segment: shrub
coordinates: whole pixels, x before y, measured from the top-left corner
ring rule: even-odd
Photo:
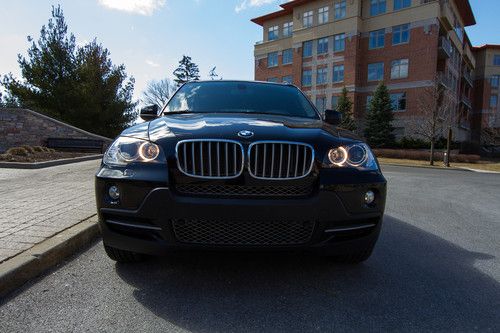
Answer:
[[[29,154],[34,154],[35,152],[35,150],[33,149],[34,148],[28,145],[24,145],[20,147],[24,148]]]
[[[44,147],[38,146],[34,146],[33,149],[35,152],[45,152]]]
[[[12,147],[6,151],[6,155],[23,156],[28,156],[29,154],[29,152],[23,147]]]

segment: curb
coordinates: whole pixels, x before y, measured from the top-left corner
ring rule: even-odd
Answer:
[[[62,165],[75,163],[93,160],[101,159],[103,155],[102,154],[98,155],[93,155],[81,157],[72,158],[56,160],[44,162],[31,163],[11,162],[0,162],[0,168],[26,169],[40,169],[49,167]]]
[[[459,171],[474,172],[477,170],[469,169],[465,169],[457,168],[453,167],[447,168],[432,166],[412,165],[397,164],[391,163],[379,163],[383,166],[392,166],[401,167],[414,168],[431,169],[449,171]]]
[[[496,171],[483,170],[470,168],[464,167],[457,167],[462,170],[470,171],[478,173],[491,174],[500,174],[500,172]]]
[[[65,259],[74,254],[92,242],[100,233],[97,221],[97,216],[95,215],[83,221],[38,244],[22,253],[0,264],[0,298],[6,295],[12,291],[56,265],[60,263]]]

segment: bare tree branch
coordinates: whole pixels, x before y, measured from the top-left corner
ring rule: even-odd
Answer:
[[[157,105],[161,108],[166,104],[176,89],[175,85],[168,79],[164,79],[157,81],[150,81],[147,86],[146,90],[143,93],[142,102],[147,105]]]
[[[423,88],[418,100],[418,106],[416,112],[408,118],[408,123],[407,128],[414,134],[422,137],[428,140],[431,146],[431,165],[434,164],[434,146],[436,141],[439,137],[444,136],[445,132],[456,120],[457,115],[455,111],[457,103],[456,95],[442,82],[440,77],[436,76],[433,80],[431,85]]]

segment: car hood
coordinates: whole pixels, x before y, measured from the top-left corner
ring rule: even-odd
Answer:
[[[338,144],[355,141],[361,141],[351,132],[345,131],[325,123],[321,120],[273,115],[227,114],[192,114],[167,115],[147,123],[139,124],[124,131],[121,135],[145,139],[164,145],[169,142],[190,139],[224,139],[237,140],[243,143],[264,140],[288,141],[312,143],[325,140]],[[243,138],[238,135],[241,131],[249,131],[253,133],[251,137]]]

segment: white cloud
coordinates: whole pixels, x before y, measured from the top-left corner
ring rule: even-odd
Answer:
[[[99,4],[107,8],[137,14],[149,16],[153,14],[157,10],[165,5],[165,0],[98,0]]]
[[[152,67],[160,67],[160,64],[157,63],[153,61],[148,59],[147,61],[146,59],[146,64]]]
[[[275,1],[277,0],[243,0],[235,7],[235,11],[238,13],[250,7],[258,7],[277,2]]]

